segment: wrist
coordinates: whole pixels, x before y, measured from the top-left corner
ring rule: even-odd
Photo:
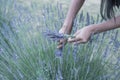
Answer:
[[[87,28],[90,28],[87,30],[89,30],[91,34],[95,34],[98,33],[97,30],[96,25],[97,27],[97,24],[93,24]]]
[[[72,29],[72,28],[67,25],[63,25],[63,27],[62,28],[65,34],[70,34]]]
[[[74,19],[70,17],[66,17],[66,18],[63,25],[65,25],[67,27],[71,27],[73,25]]]
[[[72,29],[73,23],[74,22],[64,22],[63,27],[61,27],[65,30],[66,34],[70,34]]]

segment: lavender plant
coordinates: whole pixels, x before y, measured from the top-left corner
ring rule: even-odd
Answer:
[[[61,34],[55,31],[46,30],[43,34],[45,35],[43,36],[45,36],[53,40],[53,41],[57,41],[57,42],[61,40],[62,39],[74,38],[74,36],[72,35],[65,34]]]
[[[120,52],[119,45],[119,31],[114,30],[92,36],[90,41],[86,44],[75,45],[69,44],[68,44],[59,50],[56,50],[56,48],[57,42],[52,41],[47,38],[45,38],[47,35],[53,39],[58,40],[62,38],[67,38],[72,36],[61,34],[59,35],[57,32],[62,25],[64,18],[65,18],[64,11],[61,4],[57,4],[55,8],[51,5],[45,5],[41,11],[41,15],[35,15],[30,13],[30,10],[16,2],[15,4],[14,2],[14,10],[16,15],[9,20],[9,24],[4,21],[3,22],[1,18],[0,20],[0,80],[119,80],[120,72],[120,64],[119,57],[120,59],[119,50]],[[74,22],[73,30],[72,34],[79,28],[83,26],[91,24],[98,23],[102,21],[100,17],[95,18],[88,13],[86,14],[85,12],[81,12],[77,17]],[[52,30],[54,31],[49,31],[45,32],[46,28]],[[41,34],[43,33],[44,31],[46,35]]]

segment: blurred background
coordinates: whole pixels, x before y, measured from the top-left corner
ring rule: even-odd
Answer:
[[[23,4],[23,6],[25,6],[30,7],[32,3],[33,4],[34,2],[35,6],[36,6],[40,7],[37,9],[35,10],[39,11],[39,8],[43,6],[44,5],[49,3],[50,4],[55,5],[57,3],[61,3],[64,9],[68,9],[70,4],[71,0],[18,0],[19,2]],[[93,15],[96,14],[98,14],[99,13],[100,3],[101,0],[86,0],[81,10],[88,12]]]
[[[81,44],[78,46],[73,45],[69,44],[66,45],[63,50],[58,50],[56,47],[58,43],[46,38],[47,36],[42,33],[45,31],[49,34],[51,30],[56,32],[60,29],[62,25],[69,7],[70,3],[71,0],[0,0],[0,80],[119,80],[120,78],[120,40],[118,36],[120,36],[119,31],[120,30],[115,30],[106,32],[92,36],[90,41],[86,44]],[[70,34],[72,35],[77,29],[91,24],[95,24],[100,23],[103,21],[99,15],[100,1],[101,0],[86,0],[81,10],[74,21],[73,30],[74,31]]]

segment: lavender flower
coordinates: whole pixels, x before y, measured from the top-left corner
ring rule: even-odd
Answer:
[[[86,25],[85,23],[86,26],[90,24],[90,17],[88,12],[86,15],[87,16],[86,19]]]
[[[58,49],[55,51],[56,58],[57,57],[61,57],[62,55],[63,47]]]
[[[83,11],[82,11],[79,17],[79,22],[80,22],[84,21]]]
[[[77,54],[78,48],[78,44],[75,44],[73,50],[73,56],[75,63],[77,59]]]
[[[107,46],[103,54],[103,58],[106,58],[108,55],[109,50],[108,52],[109,49],[109,46]]]
[[[45,30],[47,31],[43,32],[45,36],[49,37],[50,38],[54,41],[58,41],[62,39],[67,39],[71,37],[72,38],[74,38],[74,36],[65,34],[61,34],[55,31]]]

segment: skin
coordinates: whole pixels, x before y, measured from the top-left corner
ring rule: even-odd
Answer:
[[[70,37],[68,40],[60,40],[59,44],[58,44],[57,48],[61,48],[62,46],[62,44],[66,44],[66,42],[68,42],[76,44],[84,43],[88,42],[89,39],[92,34],[95,34],[110,30],[115,29],[120,27],[120,16],[117,16],[115,19],[113,18],[107,21],[103,22],[99,24],[93,24],[88,26],[82,27],[84,28],[80,29],[73,35],[76,37],[71,39]],[[59,31],[59,33],[61,33],[70,34],[72,29],[73,22],[78,12],[81,8],[83,4],[85,1],[86,0],[72,0],[70,6],[66,17],[62,27]]]

